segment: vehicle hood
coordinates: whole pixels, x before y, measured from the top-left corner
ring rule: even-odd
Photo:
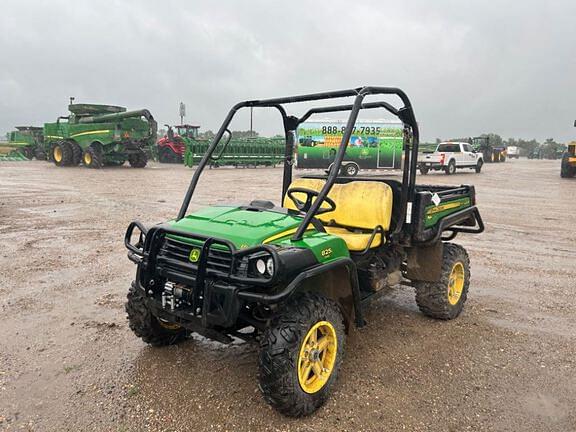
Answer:
[[[279,211],[256,209],[245,206],[226,206],[222,205],[205,208],[190,214],[181,220],[168,222],[171,226],[177,229],[195,234],[229,240],[238,248],[242,249],[269,242],[292,234],[303,219],[300,217],[286,214]]]

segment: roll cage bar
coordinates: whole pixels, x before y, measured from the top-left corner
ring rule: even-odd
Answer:
[[[194,173],[176,220],[181,220],[185,216],[200,176],[228,128],[237,111],[247,107],[263,107],[276,108],[282,116],[286,142],[282,191],[282,197],[286,194],[288,188],[292,181],[293,154],[297,127],[314,114],[335,112],[350,111],[347,123],[333,163],[327,177],[326,182],[303,219],[291,240],[295,241],[300,240],[335,182],[341,167],[350,138],[360,110],[365,109],[383,108],[401,120],[404,126],[404,138],[403,142],[404,160],[399,218],[391,237],[393,239],[399,237],[406,219],[408,209],[413,204],[419,140],[419,131],[411,103],[407,95],[400,88],[386,87],[367,86],[351,89],[310,94],[290,97],[246,101],[241,102],[232,107]],[[326,100],[347,97],[354,97],[353,104],[329,106],[309,109],[301,118],[287,115],[284,104]],[[397,95],[404,105],[400,108],[396,108],[385,101],[363,103],[364,98],[369,95]]]

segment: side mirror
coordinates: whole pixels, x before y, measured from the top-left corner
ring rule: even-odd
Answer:
[[[576,127],[576,119],[574,122],[574,127]]]

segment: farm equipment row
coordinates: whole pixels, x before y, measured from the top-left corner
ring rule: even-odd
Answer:
[[[19,160],[28,159],[49,160],[59,167],[83,165],[90,168],[100,168],[106,165],[122,165],[127,160],[132,167],[140,168],[146,166],[150,151],[156,141],[157,125],[153,117],[148,110],[127,111],[124,107],[109,105],[85,104],[70,104],[68,116],[60,116],[54,123],[45,123],[43,127],[23,126],[8,134],[8,142],[2,146],[3,159]]]
[[[251,138],[232,138],[229,133],[228,136],[223,142],[217,150],[216,156],[210,159],[209,167],[216,168],[223,166],[245,167],[268,166],[275,166],[285,160],[285,142],[284,138],[263,138],[259,137]],[[184,159],[185,166],[191,167],[199,164],[211,144],[209,140],[190,140],[187,144]]]

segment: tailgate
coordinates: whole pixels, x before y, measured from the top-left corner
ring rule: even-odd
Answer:
[[[441,155],[437,153],[419,153],[418,158],[418,162],[423,163],[433,163],[437,164],[441,162]]]
[[[414,210],[412,215],[413,237],[415,241],[424,242],[437,241],[442,235],[442,231],[448,231],[453,233],[462,232],[478,233],[483,231],[484,226],[475,202],[475,190],[473,186],[463,185],[459,187],[433,186],[427,186],[417,185],[416,198],[414,202]]]

